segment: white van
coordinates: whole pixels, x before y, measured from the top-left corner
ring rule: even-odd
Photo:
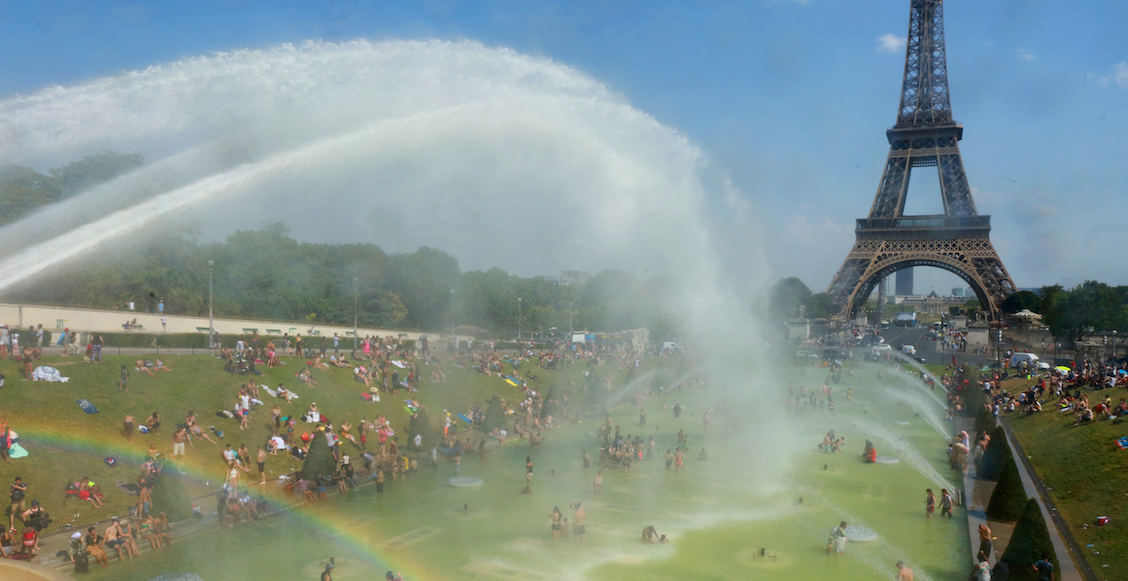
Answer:
[[[1031,368],[1038,368],[1039,358],[1036,354],[1030,353],[1013,353],[1010,359],[1010,367],[1018,367],[1025,361]]]
[[[904,354],[911,355],[915,355],[916,351],[915,346],[906,344],[907,345],[902,345],[900,351]]]

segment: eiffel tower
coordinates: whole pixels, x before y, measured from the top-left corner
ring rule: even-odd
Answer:
[[[962,139],[963,126],[953,120],[949,97],[943,23],[943,0],[912,0],[902,89],[896,124],[885,133],[891,146],[884,172],[868,217],[856,221],[856,242],[827,290],[840,316],[849,320],[882,280],[899,270],[923,265],[951,271],[969,284],[989,317],[998,321],[1002,301],[1015,291],[1015,285],[989,239],[991,217],[978,215],[961,159],[958,141]],[[938,168],[944,215],[907,216],[903,214],[911,171],[925,166]]]

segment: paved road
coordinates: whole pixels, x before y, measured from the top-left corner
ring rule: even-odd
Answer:
[[[927,364],[937,364],[946,365],[951,363],[951,356],[956,355],[959,361],[971,363],[978,365],[990,365],[995,359],[976,353],[945,351],[940,350],[940,342],[931,340],[926,337],[928,331],[927,327],[910,328],[906,327],[891,327],[882,330],[880,334],[895,351],[899,351],[903,345],[913,345],[916,349],[917,355],[925,358]]]

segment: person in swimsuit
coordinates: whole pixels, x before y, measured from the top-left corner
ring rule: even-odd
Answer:
[[[930,519],[935,510],[936,504],[936,499],[933,492],[930,488],[926,489],[927,497],[925,502],[926,508],[926,518]]]
[[[549,516],[552,518],[551,530],[553,538],[558,539],[561,535],[562,523],[561,525],[562,514],[558,506],[554,506]]]

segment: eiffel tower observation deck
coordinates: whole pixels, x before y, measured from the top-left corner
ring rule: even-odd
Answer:
[[[978,215],[957,144],[963,138],[963,126],[955,121],[952,114],[947,73],[942,0],[911,0],[903,82],[896,124],[885,132],[890,146],[885,169],[868,217],[856,220],[856,242],[828,288],[839,317],[850,319],[881,281],[900,269],[922,266],[941,268],[957,275],[970,284],[987,316],[998,320],[1000,303],[1015,290],[1015,285],[989,239],[991,217]],[[913,168],[937,167],[944,214],[921,216],[904,216],[906,196]]]

